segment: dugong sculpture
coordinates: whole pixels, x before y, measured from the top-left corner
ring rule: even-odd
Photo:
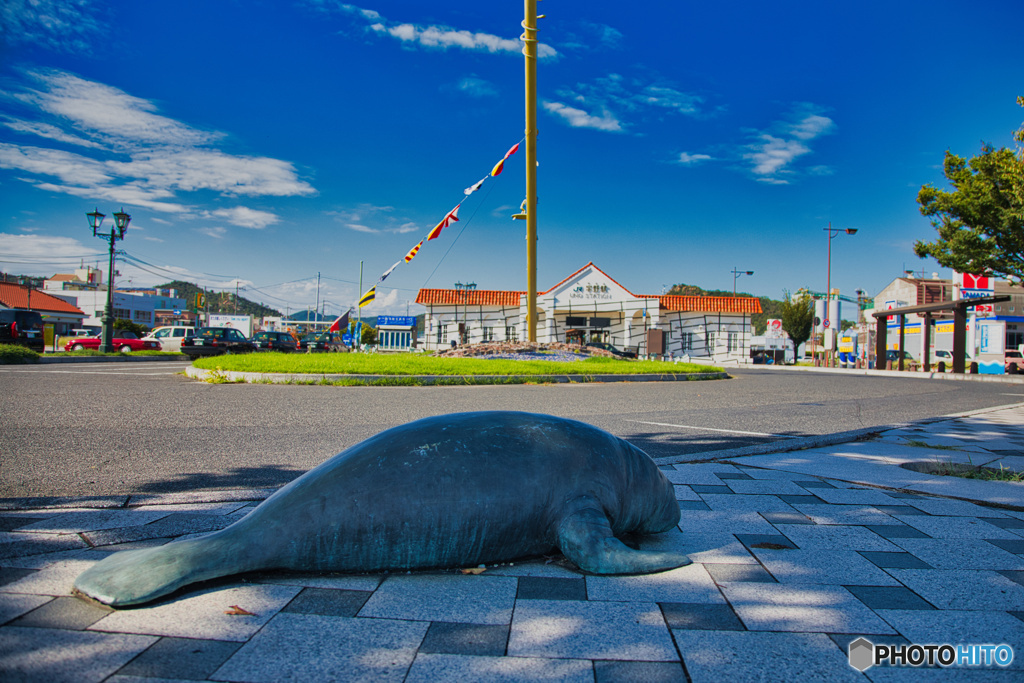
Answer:
[[[425,418],[382,432],[342,452],[283,487],[235,524],[203,537],[113,554],[81,574],[74,583],[75,591],[116,608],[141,604],[171,593],[187,584],[248,571],[272,569],[355,572],[474,566],[545,554],[558,549],[584,572],[599,574],[651,573],[689,564],[684,554],[632,550],[615,537],[628,532],[664,533],[677,524],[681,516],[672,485],[645,452],[606,432],[581,422],[545,415],[516,412],[473,412]]]

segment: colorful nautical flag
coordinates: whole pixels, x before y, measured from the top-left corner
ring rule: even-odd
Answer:
[[[457,222],[459,219],[457,213],[461,205],[461,202],[445,216],[430,232],[426,238],[427,241],[433,240],[440,236],[442,229],[449,226],[453,222]]]
[[[386,271],[381,275],[376,284],[378,284],[386,279],[395,269],[399,265],[403,262],[400,260],[394,264]]]
[[[469,187],[464,190],[464,195],[468,196],[480,189],[486,180],[490,176],[486,176],[473,185]]]
[[[504,156],[493,168],[490,174],[492,176],[496,176],[500,175],[503,170],[503,166],[505,161],[519,149],[519,143],[518,143],[508,150]]]
[[[419,250],[423,244],[423,240],[422,240],[410,250],[404,258],[404,261],[407,263],[411,261],[416,255]]]
[[[361,308],[365,306],[374,301],[375,297],[376,284],[368,290],[361,298],[358,305]]]
[[[348,328],[348,320],[351,308],[336,319],[332,325],[328,328],[328,332],[340,332],[344,328]]]

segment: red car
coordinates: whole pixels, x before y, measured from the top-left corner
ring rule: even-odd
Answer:
[[[114,348],[120,352],[127,353],[134,351],[151,350],[161,350],[161,344],[156,341],[139,339],[135,334],[129,331],[114,329],[112,343]],[[77,351],[87,349],[98,350],[101,343],[101,336],[90,336],[86,337],[75,337],[69,340],[64,346],[64,351]]]

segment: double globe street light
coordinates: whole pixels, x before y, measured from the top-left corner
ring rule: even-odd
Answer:
[[[101,318],[102,326],[101,340],[99,351],[105,353],[111,353],[115,351],[113,343],[113,325],[114,321],[113,308],[113,297],[115,273],[115,245],[118,240],[123,240],[131,218],[122,208],[120,212],[114,213],[115,225],[111,227],[109,235],[104,232],[100,232],[100,227],[105,216],[97,210],[86,214],[89,220],[89,224],[93,231],[93,235],[109,241],[109,262],[107,300],[103,317]]]

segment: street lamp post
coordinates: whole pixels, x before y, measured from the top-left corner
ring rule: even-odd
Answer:
[[[733,297],[736,297],[737,293],[737,287],[736,285],[738,277],[745,275],[750,276],[754,275],[754,271],[750,270],[746,271],[741,271],[735,268],[734,268],[732,272],[734,276],[734,280]]]
[[[859,230],[855,228],[837,229],[832,227],[830,221],[828,227],[822,229],[828,233],[828,252],[827,275],[826,297],[825,312],[825,320],[832,324],[839,321],[829,321],[831,294],[831,285],[830,281],[831,275],[831,242],[834,237],[841,233],[853,236]],[[826,353],[826,364],[831,365],[832,350],[830,347]]]
[[[123,240],[130,221],[131,216],[123,212],[123,207],[120,212],[114,213],[115,225],[111,227],[109,235],[100,232],[100,227],[105,215],[96,210],[87,214],[94,236],[109,240],[109,273],[107,302],[102,319],[102,331],[99,351],[109,353],[114,351],[113,341],[113,325],[114,321],[113,308],[114,275],[115,259],[115,245],[118,240]]]

